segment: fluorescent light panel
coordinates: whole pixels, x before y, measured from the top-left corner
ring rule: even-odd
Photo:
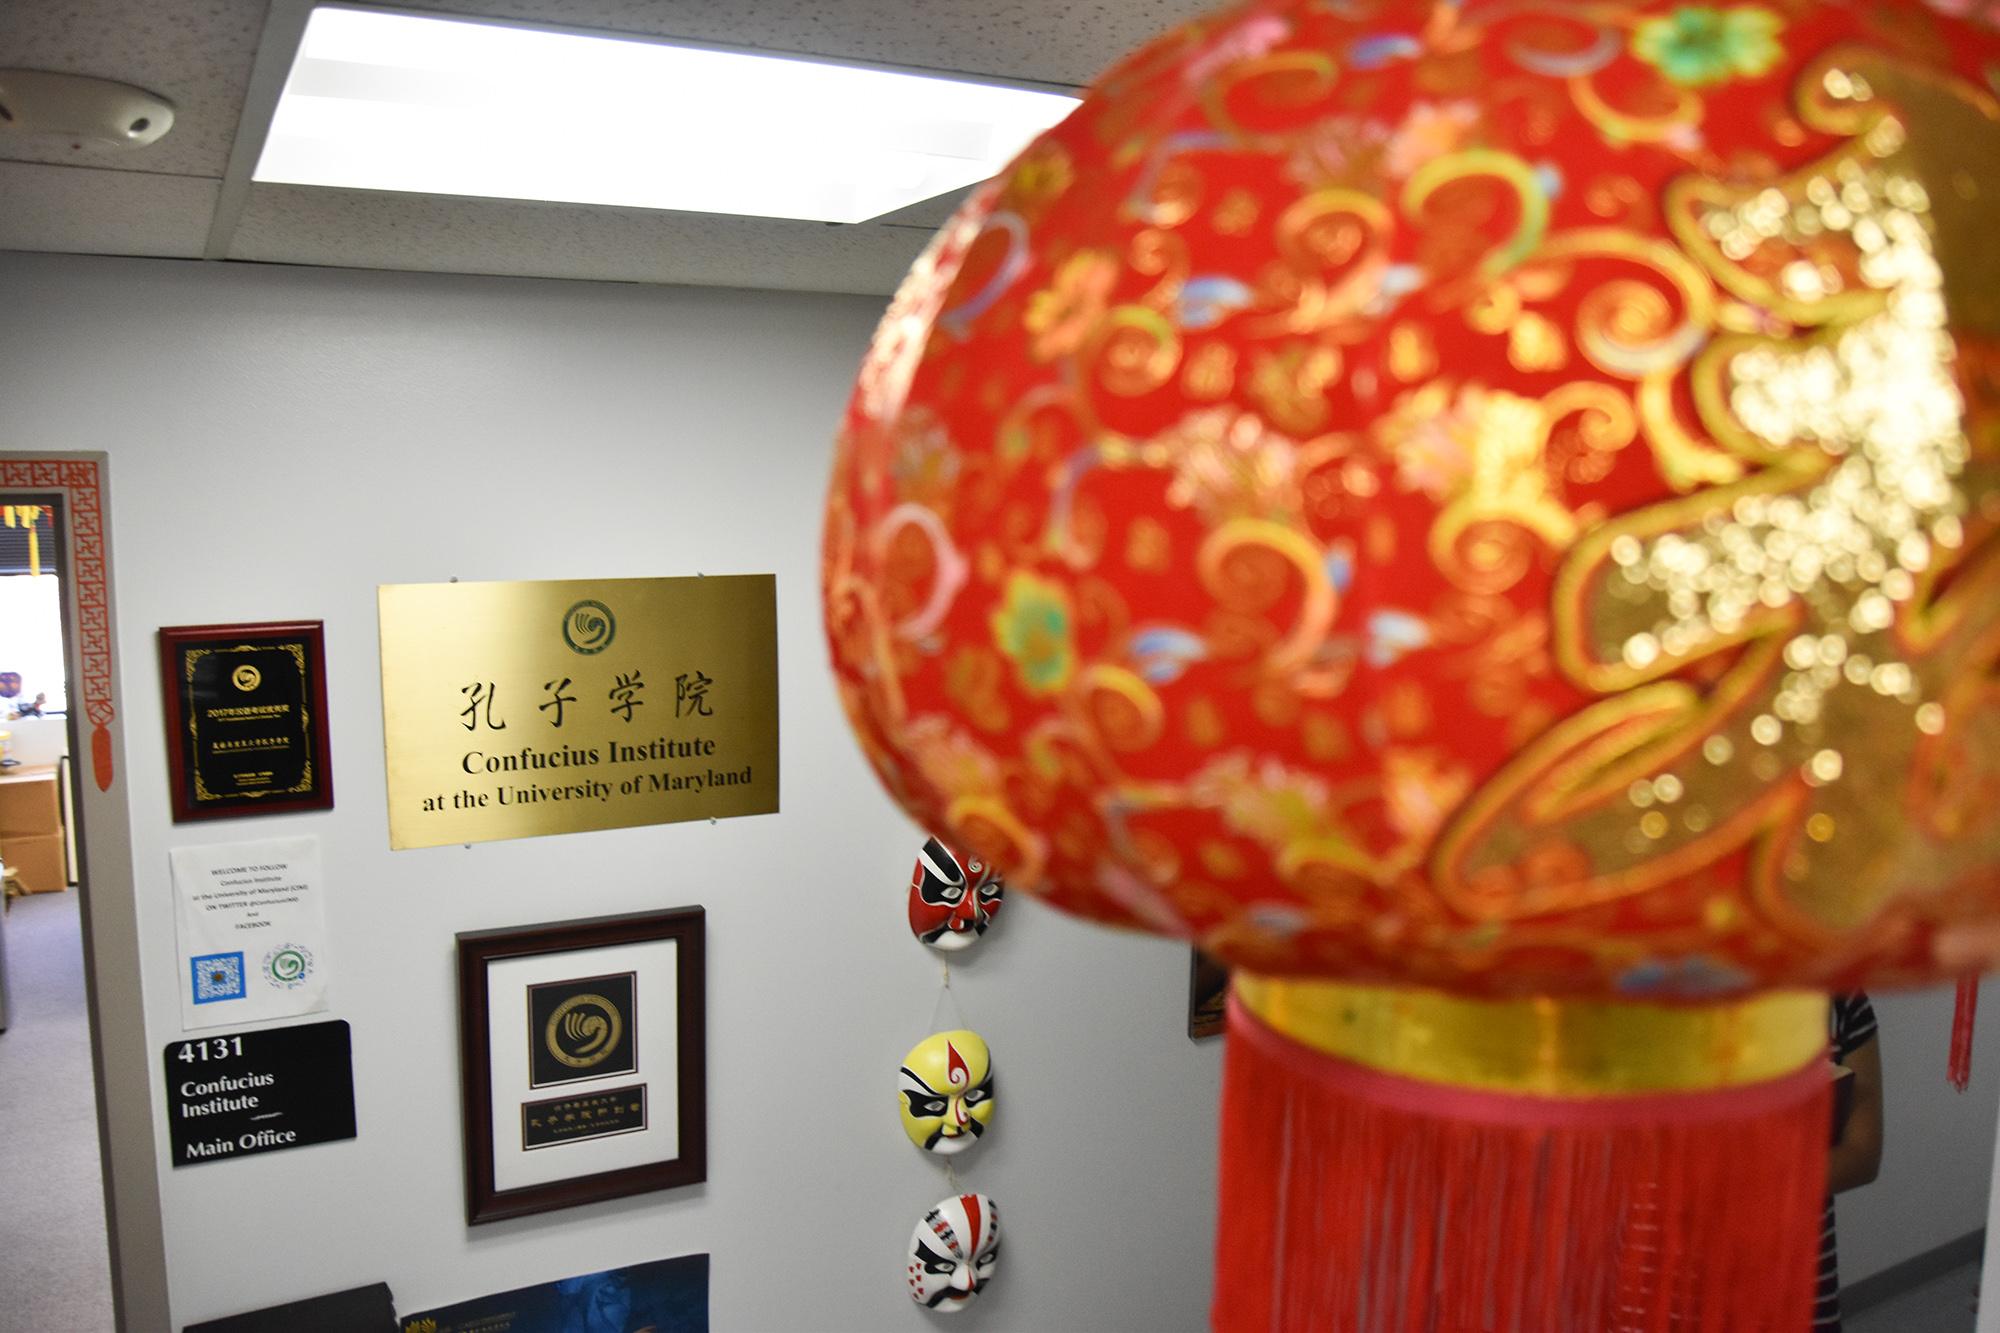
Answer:
[[[1037,135],[1065,118],[1078,99],[1053,93],[809,60],[363,9],[319,7],[310,16],[253,178],[262,182],[582,203],[856,223],[988,178]]]

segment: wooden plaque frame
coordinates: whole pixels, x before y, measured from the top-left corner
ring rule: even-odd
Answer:
[[[323,621],[162,627],[158,635],[173,822],[182,822],[334,808],[334,795],[327,712]],[[242,791],[222,794],[204,793],[200,769],[199,738],[190,728],[195,708],[183,667],[188,650],[234,651],[254,647],[284,648],[297,646],[301,680],[300,703],[307,714],[302,725],[307,750],[303,790]]]
[[[460,1046],[467,1222],[473,1225],[701,1182],[707,1179],[705,968],[705,910],[695,906],[456,935],[461,1031]],[[493,1009],[488,970],[494,961],[578,953],[577,976],[597,972],[587,953],[612,946],[670,940],[677,943],[671,1020],[676,1030],[676,1105],[654,1107],[655,1113],[677,1116],[677,1155],[635,1166],[503,1190],[496,1188],[493,1069],[491,1065]],[[650,1023],[662,1022],[654,997],[642,996],[637,1007]]]

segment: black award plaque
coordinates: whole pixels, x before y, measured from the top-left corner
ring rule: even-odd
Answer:
[[[328,752],[322,623],[302,623],[174,627],[160,630],[174,821],[333,807],[333,792]]]
[[[535,1088],[636,1072],[635,975],[623,973],[529,986],[529,1086]]]
[[[645,1083],[630,1087],[524,1103],[522,1107],[523,1149],[529,1151],[561,1144],[642,1131],[648,1127]]]

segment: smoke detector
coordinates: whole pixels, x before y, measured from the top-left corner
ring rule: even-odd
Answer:
[[[67,142],[71,148],[144,148],[167,134],[174,121],[174,106],[162,98],[131,85],[88,76],[37,70],[0,69],[0,144],[28,138],[55,143]]]

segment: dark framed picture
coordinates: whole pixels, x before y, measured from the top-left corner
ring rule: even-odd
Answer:
[[[159,630],[159,640],[174,822],[334,807],[325,694],[323,621],[170,627]]]
[[[660,911],[460,934],[456,937],[460,1000],[461,1062],[468,1224],[477,1224],[706,1180],[705,913],[699,906]]]
[[[1225,1030],[1229,975],[1227,967],[1196,948],[1191,948],[1187,1031],[1190,1040],[1198,1040],[1223,1035]]]

